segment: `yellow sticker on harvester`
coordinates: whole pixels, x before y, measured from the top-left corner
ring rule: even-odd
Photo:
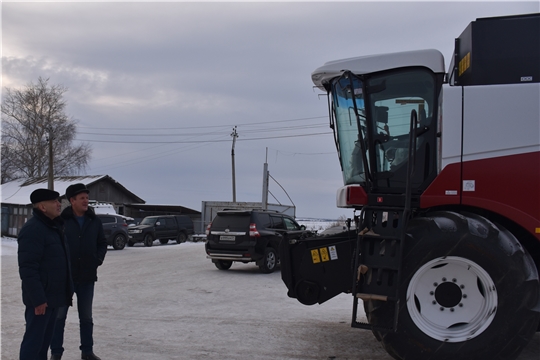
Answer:
[[[324,248],[320,248],[320,252],[322,261],[325,262],[330,260],[328,250],[325,246]]]
[[[312,251],[311,249],[312,260],[314,264],[318,263],[322,260],[320,260],[319,251],[317,249],[313,249]]]

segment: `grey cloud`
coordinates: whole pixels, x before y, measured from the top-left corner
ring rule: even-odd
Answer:
[[[3,86],[20,87],[42,76],[67,87],[68,112],[79,121],[79,132],[108,132],[99,128],[125,129],[125,133],[143,133],[127,129],[184,127],[184,135],[189,135],[188,127],[199,126],[210,135],[192,135],[194,139],[220,139],[228,142],[188,144],[125,144],[121,136],[78,135],[79,139],[102,140],[116,139],[117,143],[93,142],[94,154],[88,173],[107,173],[147,201],[157,203],[178,203],[198,209],[202,200],[227,200],[231,198],[230,133],[233,125],[272,122],[275,128],[288,125],[277,121],[312,118],[308,121],[290,123],[306,126],[302,131],[281,131],[287,135],[305,134],[316,124],[325,124],[327,115],[326,100],[313,91],[309,74],[326,61],[369,54],[428,48],[438,48],[447,58],[452,53],[454,39],[474,18],[539,11],[537,2],[381,2],[305,3],[2,3]],[[270,171],[287,190],[298,207],[298,215],[336,217],[349,211],[335,208],[335,192],[342,180],[332,135],[246,141],[257,126],[240,125],[236,153],[237,188],[239,201],[259,201],[265,152],[269,148]],[[156,139],[142,136],[133,139],[140,141]],[[276,185],[270,190],[281,193]]]

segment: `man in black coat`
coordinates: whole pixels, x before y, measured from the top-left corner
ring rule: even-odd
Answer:
[[[46,360],[56,318],[60,308],[66,308],[71,305],[73,290],[71,279],[67,244],[63,231],[63,222],[60,216],[61,205],[58,199],[60,193],[47,189],[37,189],[29,196],[33,207],[33,217],[26,222],[21,229],[18,238],[18,256],[19,272],[22,283],[22,294],[23,302],[26,307],[25,312],[26,327],[20,350],[20,360]]]
[[[89,191],[83,183],[71,185],[66,189],[66,197],[72,205],[63,210],[61,215],[65,223],[65,231],[70,251],[72,275],[77,302],[80,328],[80,341],[81,359],[90,360],[101,360],[93,352],[93,329],[92,306],[95,282],[97,281],[97,268],[103,263],[107,250],[107,242],[105,238],[101,221],[89,206]],[[59,311],[55,326],[54,333],[51,343],[51,360],[61,359],[64,350],[63,345],[63,336],[68,307],[65,307]]]

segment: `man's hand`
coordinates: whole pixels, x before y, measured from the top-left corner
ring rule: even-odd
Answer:
[[[47,303],[45,303],[40,305],[36,307],[35,308],[35,315],[44,315],[46,311]]]

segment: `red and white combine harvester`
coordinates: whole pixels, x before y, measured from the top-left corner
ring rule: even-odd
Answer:
[[[337,207],[353,208],[356,229],[332,236],[285,241],[281,249],[282,278],[290,296],[307,305],[324,302],[341,293],[353,294],[352,326],[371,330],[392,357],[399,359],[515,359],[540,326],[540,14],[523,15],[478,19],[472,22],[455,41],[455,50],[447,73],[442,55],[437,49],[367,56],[329,62],[312,73],[313,84],[328,94],[330,118],[342,170],[344,185],[337,193]],[[367,322],[357,315],[359,300],[363,301]]]

